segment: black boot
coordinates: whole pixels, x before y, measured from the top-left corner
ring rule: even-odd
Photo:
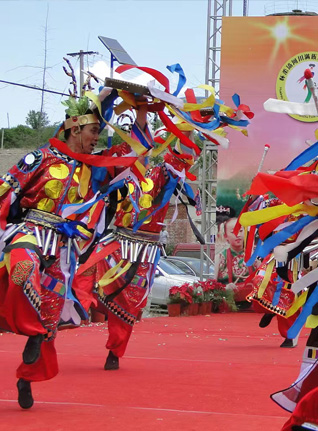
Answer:
[[[26,364],[32,364],[36,362],[39,359],[40,355],[41,345],[45,335],[39,334],[34,336],[29,336],[28,340],[26,344],[22,355],[23,357],[23,362]]]
[[[21,408],[26,409],[28,409],[32,407],[34,402],[32,395],[31,388],[31,384],[30,382],[20,378],[17,383],[18,393],[18,402]]]
[[[270,314],[264,314],[261,319],[259,323],[259,327],[264,328],[268,326],[271,322],[271,321],[275,315],[276,314],[272,313]]]
[[[281,345],[279,346],[282,348],[293,348],[297,346],[298,341],[298,337],[297,337],[293,339],[285,338],[285,339]]]
[[[117,356],[113,354],[112,350],[111,352],[110,350],[104,366],[104,370],[115,370],[119,369],[119,360]]]

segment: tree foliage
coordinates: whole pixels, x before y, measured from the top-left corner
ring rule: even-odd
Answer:
[[[48,115],[44,112],[37,111],[33,110],[30,110],[26,118],[26,124],[30,126],[33,130],[38,130],[49,125]]]
[[[46,143],[53,136],[57,126],[51,126],[43,128],[39,130],[34,130],[27,126],[23,125],[16,126],[18,127],[8,129],[4,129],[4,148],[27,148],[34,149],[39,147]]]

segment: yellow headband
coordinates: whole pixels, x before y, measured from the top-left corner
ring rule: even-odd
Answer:
[[[66,130],[71,128],[75,126],[83,126],[89,124],[97,123],[99,124],[100,122],[98,117],[94,114],[84,114],[86,115],[74,116],[70,118],[69,118],[64,121],[64,130]]]

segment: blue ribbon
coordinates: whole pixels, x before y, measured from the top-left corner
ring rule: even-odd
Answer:
[[[217,114],[215,112],[214,117],[215,117],[214,120],[210,121],[211,122],[205,123],[197,122],[192,119],[191,115],[185,112],[181,112],[182,116],[188,120],[191,123],[201,127],[203,129],[209,130],[213,130],[217,129],[220,125],[220,120]]]
[[[88,203],[81,207],[82,204],[66,204],[62,206],[62,211],[69,207],[74,207],[78,206],[80,208],[73,213],[75,214],[81,214],[85,212],[86,211],[97,202],[102,199],[108,196],[112,191],[117,190],[123,187],[126,181],[127,180],[123,179],[109,186],[106,192],[100,195],[93,201]]]
[[[158,207],[145,217],[134,224],[133,228],[133,232],[136,232],[141,226],[144,222],[146,220],[162,208],[169,202],[172,195],[176,187],[179,180],[179,177],[173,178],[173,177],[169,171],[168,174],[170,178],[170,179],[168,183],[164,188],[164,193],[163,198],[160,205]]]
[[[292,339],[296,337],[306,322],[307,318],[311,314],[313,306],[318,302],[318,287],[317,285],[309,298],[304,305],[300,314],[294,323],[289,329],[287,333],[287,338]]]
[[[245,127],[249,124],[250,124],[248,120],[235,120],[231,118],[224,116],[220,116],[221,121],[228,124],[234,125],[240,127]]]
[[[77,260],[75,254],[75,253],[72,249],[70,257],[70,277],[68,281],[68,286],[66,294],[66,297],[74,302],[74,307],[81,318],[81,320],[85,320],[89,317],[86,311],[83,307],[80,302],[74,295],[72,289],[72,285],[76,270]]]
[[[295,158],[284,170],[286,171],[290,171],[295,170],[304,164],[318,156],[318,142],[316,142],[316,143],[312,145]]]
[[[179,63],[176,63],[176,64],[169,66],[165,67],[172,73],[174,73],[175,72],[179,74],[179,78],[177,88],[173,94],[173,96],[177,96],[184,85],[185,85],[186,81],[186,77],[184,72],[182,68]]]
[[[276,289],[273,298],[272,304],[275,306],[278,304],[280,297],[282,288],[285,282],[281,281],[277,284]],[[281,280],[279,276],[277,279],[277,280]]]
[[[136,136],[136,137],[141,144],[148,150],[152,149],[154,145],[152,138],[150,138],[150,133],[148,127],[149,126],[145,126],[147,127],[145,133],[143,133],[137,125],[135,122],[132,127],[132,131]],[[149,144],[148,140],[151,141]]]
[[[187,196],[194,200],[195,196],[194,198],[194,193],[191,187],[192,186],[188,186],[190,185],[184,182],[183,185],[184,190],[183,192],[185,191],[186,196]]]
[[[288,239],[291,236],[299,231],[307,225],[316,219],[316,217],[306,216],[293,223],[284,229],[273,235],[262,243],[258,243],[257,247],[251,257],[246,264],[248,266],[252,266],[256,258],[256,257],[260,257],[264,258],[277,246]]]
[[[87,236],[86,236],[80,232],[77,228],[78,224],[79,223],[75,221],[71,221],[69,222],[59,223],[56,225],[56,229],[57,227],[59,233],[63,234],[70,238],[74,238],[75,236],[79,236],[84,239],[87,239]]]
[[[130,200],[135,210],[135,212],[136,214],[140,212],[140,210],[137,204],[132,195],[129,191],[129,187],[128,186],[128,191]],[[138,188],[136,191],[136,198],[138,199],[137,193],[138,195]]]
[[[118,96],[118,94],[117,90],[113,90],[101,103],[101,115],[109,122],[112,116],[113,112],[113,105]],[[99,133],[103,130],[106,124],[105,122],[101,122]],[[99,90],[100,93],[104,87],[100,85]]]
[[[91,167],[92,179],[92,189],[95,195],[95,193],[97,193],[100,188],[101,184],[105,180],[107,172],[107,168],[105,167],[99,167],[93,166]]]
[[[232,96],[232,100],[236,107],[237,107],[241,104],[240,101],[240,96],[236,93]]]
[[[154,260],[153,266],[153,270],[152,275],[150,281],[149,279],[150,289],[151,289],[155,275],[155,273],[161,254],[160,249],[158,249],[156,253],[156,256]]]

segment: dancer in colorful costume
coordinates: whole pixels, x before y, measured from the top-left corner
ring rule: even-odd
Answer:
[[[250,118],[253,116],[248,107],[240,104],[238,96],[233,97],[238,109],[232,109],[215,100],[213,87],[206,87],[212,94],[203,104],[197,104],[193,90],[187,89],[186,94],[187,104],[176,97],[185,82],[185,76],[179,64],[167,68],[179,74],[178,89],[171,95],[169,91],[169,82],[166,77],[157,71],[147,68],[139,68],[150,74],[165,87],[165,92],[154,88],[152,81],[148,85],[147,103],[138,107],[134,95],[120,92],[123,102],[114,109],[118,114],[128,107],[137,110],[137,120],[132,129],[132,135],[139,143],[132,142],[132,149],[140,156],[150,155],[155,156],[168,149],[164,157],[164,163],[149,169],[142,178],[122,173],[127,179],[127,193],[120,205],[115,217],[116,232],[112,232],[102,240],[86,263],[80,267],[76,281],[76,289],[83,305],[87,310],[93,301],[98,304],[98,310],[108,315],[108,324],[109,336],[106,346],[109,352],[104,368],[110,370],[119,369],[119,358],[124,354],[136,319],[140,311],[145,305],[155,274],[156,267],[161,254],[159,238],[170,200],[174,193],[182,203],[185,196],[190,204],[194,204],[194,195],[190,187],[184,180],[196,178],[188,171],[193,163],[194,154],[199,155],[200,151],[196,144],[189,139],[190,132],[194,130],[199,131],[203,139],[209,139],[215,143],[227,146],[228,142],[224,135],[223,127],[227,125],[243,132],[240,127],[246,127],[248,123],[246,115]],[[148,132],[146,121],[147,112],[157,112],[164,125],[164,131],[169,133],[165,141],[158,135],[153,139]],[[89,285],[96,284],[94,299],[90,299]],[[176,120],[174,124],[163,110],[167,108]],[[116,70],[121,73],[133,66],[121,66]],[[172,149],[171,145],[175,139],[181,140]],[[196,231],[197,238],[202,241],[200,234]],[[202,115],[203,108],[210,110]],[[187,149],[182,151],[180,143]],[[155,148],[156,143],[161,145]],[[176,211],[173,220],[177,217]]]
[[[257,225],[260,239],[253,254],[249,259],[248,264],[257,256],[264,258],[265,274],[253,296],[265,305],[270,305],[270,311],[295,319],[288,329],[287,336],[291,340],[297,337],[303,326],[312,329],[304,353],[299,377],[290,388],[276,393],[271,396],[273,400],[286,410],[292,411],[305,394],[318,384],[317,360],[318,352],[318,289],[317,285],[318,277],[318,270],[310,268],[310,253],[317,251],[318,224],[318,210],[317,205],[318,187],[317,176],[318,164],[317,160],[318,142],[312,145],[292,161],[284,170],[277,172],[273,175],[259,173],[255,178],[250,189],[247,193],[251,196],[240,218],[240,222],[244,227],[252,226],[251,230],[255,230]],[[295,104],[287,102],[282,103],[271,100],[264,104],[266,109],[281,112],[303,115],[302,104]],[[264,293],[270,284],[273,271],[277,274],[279,278],[276,289],[272,289],[271,301],[264,302]],[[271,191],[279,200],[274,207],[264,208],[264,200],[262,196],[255,200],[255,196],[262,195]],[[304,110],[314,115],[313,107],[317,116],[317,105],[305,106]]]
[[[98,141],[100,125],[99,117],[89,109],[89,100],[85,96],[76,103],[72,97],[67,103],[69,116],[64,122],[61,129],[65,130],[66,144],[56,138],[51,139],[49,145],[29,153],[0,179],[0,206],[1,210],[0,225],[1,231],[0,246],[1,250],[0,271],[0,328],[29,337],[23,352],[23,361],[17,370],[18,403],[25,409],[32,407],[33,403],[31,388],[31,381],[41,381],[53,378],[59,372],[54,342],[60,320],[78,325],[87,315],[73,294],[71,287],[76,268],[76,260],[105,229],[104,212],[106,196],[101,207],[91,209],[85,213],[67,218],[63,213],[64,206],[88,201],[94,197],[92,167],[130,166],[137,161],[135,157],[116,158],[90,155]],[[94,219],[94,226],[89,226],[90,219]]]

